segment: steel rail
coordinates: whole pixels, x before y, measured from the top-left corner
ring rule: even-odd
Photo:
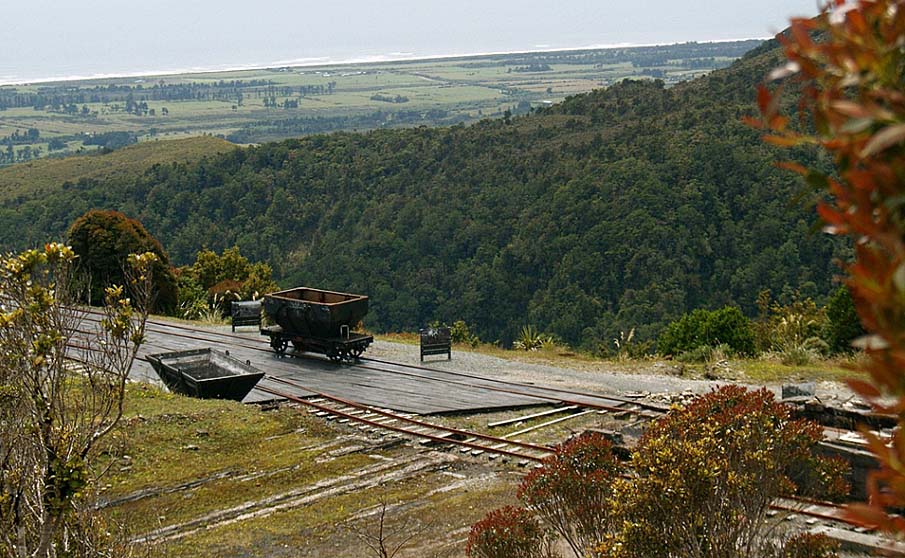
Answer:
[[[542,389],[546,391],[602,399],[609,399],[625,403],[634,404],[648,409],[652,411],[663,413],[669,410],[664,406],[640,401],[616,395],[604,395],[581,392],[552,387],[545,387],[539,388],[533,385],[519,382],[489,379],[489,380],[503,384],[532,389]],[[399,363],[366,357],[361,357],[361,361],[375,362],[388,365],[442,373],[451,375],[483,380],[488,380],[488,379],[477,375],[463,372],[445,370],[404,363]]]
[[[330,400],[340,404],[369,411],[386,417],[395,419],[421,427],[436,429],[459,435],[500,443],[506,443],[524,448],[549,453],[553,450],[549,447],[525,442],[508,440],[495,436],[482,434],[427,422],[386,411],[326,394],[318,392],[286,379],[267,375],[266,379],[283,383],[292,387],[302,389],[311,393],[315,396]]]
[[[550,392],[602,399],[608,399],[624,403],[633,404],[656,412],[663,413],[667,411],[663,406],[614,395],[606,395],[568,390],[551,387],[540,387],[522,383],[503,380],[499,380],[462,372],[444,370],[416,365],[363,357],[360,361],[371,362],[404,368],[440,373],[452,376],[456,376],[531,389],[538,389]],[[149,319],[148,323],[163,328],[183,330],[207,336],[216,336],[246,342],[250,341],[248,337],[226,332],[213,331],[192,326],[158,320]],[[269,346],[263,341],[257,344],[240,344],[241,347],[268,353],[274,353]],[[194,340],[207,340],[206,338],[156,329],[152,329],[156,332]],[[352,365],[368,369],[425,378],[425,376],[377,367],[368,368],[358,364]],[[294,358],[315,358],[298,354],[286,353]],[[101,314],[97,311],[92,309],[85,312],[89,314]],[[443,380],[435,378],[429,378],[436,381],[451,382],[453,380]],[[509,392],[514,394],[525,395],[533,395],[528,393],[516,392]],[[548,399],[565,402],[565,400],[548,397]],[[485,387],[471,384],[461,384],[473,387]]]
[[[454,380],[433,378],[413,373],[362,365],[353,365],[359,368],[424,379],[479,389],[484,389],[496,392],[534,398],[554,403],[559,403],[615,412],[626,412],[643,416],[644,411],[597,403],[582,402],[564,399],[541,393],[533,393],[488,385],[480,385]],[[621,405],[630,405],[635,403],[629,400],[623,402],[621,399],[611,398]],[[597,399],[612,399],[605,396],[585,394],[585,397]],[[544,392],[547,388],[540,387],[533,388]],[[505,384],[507,382],[497,382],[493,380],[488,381]]]
[[[291,394],[259,385],[256,389],[284,398],[291,401],[315,408],[321,411],[380,429],[394,431],[405,435],[429,440],[440,443],[460,446],[475,450],[479,450],[531,461],[540,462],[553,453],[553,449],[536,446],[545,454],[539,456],[476,443],[423,432],[419,432],[390,424],[385,424],[365,418],[328,406],[319,404]],[[397,420],[410,421],[404,417],[390,413],[384,413],[376,409],[365,406],[355,406],[352,408],[377,414]],[[427,423],[422,423],[424,428],[452,433],[463,432]],[[521,447],[525,444],[499,439],[498,444]],[[486,437],[478,434],[477,438],[486,439]]]
[[[840,512],[838,516],[829,511],[810,510],[800,507],[774,502],[769,505],[771,509],[790,512],[823,520],[871,529],[875,529],[877,526],[865,525],[844,515],[845,506],[829,502],[812,500],[812,499],[790,496],[786,496],[779,498],[782,499],[795,501],[807,506],[818,506]]]
[[[615,412],[626,412],[648,418],[654,418],[644,415],[645,411],[598,403],[565,399],[558,397],[553,393],[565,393],[593,399],[599,399],[616,401],[621,405],[634,405],[662,415],[667,411],[661,407],[622,397],[571,391],[541,386],[536,386],[482,377],[475,375],[428,368],[402,363],[372,359],[361,359],[397,367],[435,372],[447,375],[480,380],[504,386],[515,386],[532,390],[536,390],[540,393],[489,385],[481,385],[453,379],[432,377],[402,370],[356,364],[351,365],[359,368],[443,383],[533,398],[554,403],[559,403]],[[217,335],[239,340],[248,341],[247,337],[238,336],[183,326],[165,324],[162,326],[190,331],[206,335]],[[149,328],[149,331],[199,341],[205,341],[210,339],[194,335]],[[240,347],[272,354],[272,350],[263,342],[258,345],[241,344]],[[319,358],[293,353],[286,353],[293,358],[315,360],[319,362],[326,362]]]
[[[517,441],[417,420],[406,416],[350,401],[311,389],[286,379],[267,375],[265,379],[285,384],[296,389],[301,389],[322,400],[327,400],[354,410],[413,425],[418,428],[445,433],[440,435],[417,431],[411,428],[406,428],[363,417],[342,409],[326,405],[285,392],[259,385],[255,388],[331,415],[337,416],[378,429],[396,432],[410,437],[428,440],[438,443],[457,446],[489,453],[507,456],[528,461],[541,462],[546,458],[555,453],[555,448]],[[842,513],[844,506],[831,502],[796,496],[786,496],[781,499],[797,502],[797,506],[774,502],[769,505],[771,509],[799,514],[823,520],[857,526],[864,526]],[[506,449],[507,446],[538,452],[542,455],[537,455]],[[474,442],[475,438],[495,445],[487,445]],[[449,435],[464,436],[465,441],[449,437]],[[825,508],[818,511],[812,507]],[[137,359],[147,361],[143,356]]]

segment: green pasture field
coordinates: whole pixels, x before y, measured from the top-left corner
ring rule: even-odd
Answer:
[[[584,51],[487,56],[314,67],[274,68],[238,71],[122,78],[0,87],[0,151],[13,135],[35,129],[40,135],[32,144],[32,151],[40,146],[40,157],[65,154],[98,147],[83,145],[84,136],[126,131],[139,141],[207,135],[227,138],[239,131],[236,142],[254,142],[295,136],[291,129],[267,127],[271,123],[292,119],[324,118],[337,120],[328,129],[363,129],[362,123],[342,118],[405,111],[404,125],[441,124],[502,115],[505,110],[516,111],[560,101],[565,97],[612,84],[626,78],[661,78],[668,86],[728,64],[756,42],[709,44],[703,47],[700,58],[683,58],[683,44],[660,48],[660,58],[631,59],[633,51],[644,55],[644,48],[628,49],[620,61],[601,62],[609,51]],[[74,104],[78,114],[66,114],[64,106],[13,106],[3,109],[4,95],[32,95],[80,100]],[[135,102],[146,102],[147,113],[139,115],[126,112],[122,99],[111,101],[96,98],[109,89],[130,86]],[[154,89],[180,86],[218,92],[205,98],[152,99]],[[66,149],[50,152],[46,143],[54,137],[66,143]],[[331,87],[329,94],[316,94],[304,88]],[[14,151],[19,154],[26,144],[20,136],[15,142]],[[401,97],[404,102],[387,102],[373,96]],[[533,63],[543,71],[525,71]],[[12,164],[10,160],[0,160],[0,165]],[[269,106],[271,98],[278,106]]]

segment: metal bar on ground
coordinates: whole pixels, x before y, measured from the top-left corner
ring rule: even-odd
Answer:
[[[545,422],[525,429],[500,436],[500,438],[505,439],[523,434],[570,419],[594,412],[594,410],[587,410],[576,413]]]
[[[577,409],[578,405],[571,405],[569,406],[561,407],[529,415],[514,418],[491,423],[488,423],[488,427],[492,428],[516,423],[541,417],[564,412],[571,410]]]
[[[446,438],[447,434],[440,436],[428,434],[416,434],[407,429],[386,425],[379,425],[375,424],[371,421],[350,416],[331,409],[330,411],[334,413],[356,421],[375,426],[383,429],[395,431],[404,434],[428,439],[442,443],[469,447],[475,449],[481,449],[485,450],[489,448],[474,443],[454,440]],[[543,452],[541,456],[536,456],[502,449],[492,450],[496,453],[507,455],[518,458],[535,461],[542,461],[544,457],[552,453],[552,449],[535,446],[536,451]],[[318,405],[313,405],[308,401],[300,397],[261,386],[258,387],[261,390],[302,404],[311,405],[317,409]],[[529,444],[519,443],[513,442],[514,445],[525,447],[532,446]]]

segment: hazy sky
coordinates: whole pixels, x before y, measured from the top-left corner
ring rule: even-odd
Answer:
[[[308,0],[143,0],[135,3],[118,0],[30,0],[26,2],[5,2],[0,28],[0,81],[15,77],[41,77],[268,64],[278,61],[328,58],[334,60],[407,53],[417,56],[629,43],[638,44],[712,40],[769,36],[785,27],[790,16],[817,14],[816,0],[699,0],[682,2],[662,0],[617,1],[611,0],[350,0],[313,2]]]

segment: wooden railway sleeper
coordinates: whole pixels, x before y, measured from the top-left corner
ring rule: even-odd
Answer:
[[[437,430],[428,430],[422,433],[413,433],[399,426],[386,426],[386,428],[399,432],[404,435],[419,436],[431,439],[438,442],[451,442],[459,445],[470,446],[474,449],[482,449],[486,451],[486,447],[472,442],[454,441],[452,437],[448,438],[437,436]],[[548,454],[547,450],[536,445],[522,442],[518,450],[507,450],[501,449],[495,451],[524,460],[538,460],[530,452],[539,450]],[[458,435],[469,435],[475,438],[499,443],[499,439],[490,436],[468,432],[457,429],[420,423],[415,419],[405,419],[417,426],[439,428],[443,428],[443,436]],[[294,395],[259,386],[259,390],[286,398],[292,401],[309,404],[308,402]],[[322,394],[315,394],[340,404],[349,404],[349,402],[333,397],[327,397]],[[293,386],[305,388],[285,379],[273,378],[275,380]],[[349,417],[374,425],[373,421],[356,417]],[[394,418],[403,418],[396,414],[387,413]],[[514,446],[518,446],[519,442],[511,442]]]

